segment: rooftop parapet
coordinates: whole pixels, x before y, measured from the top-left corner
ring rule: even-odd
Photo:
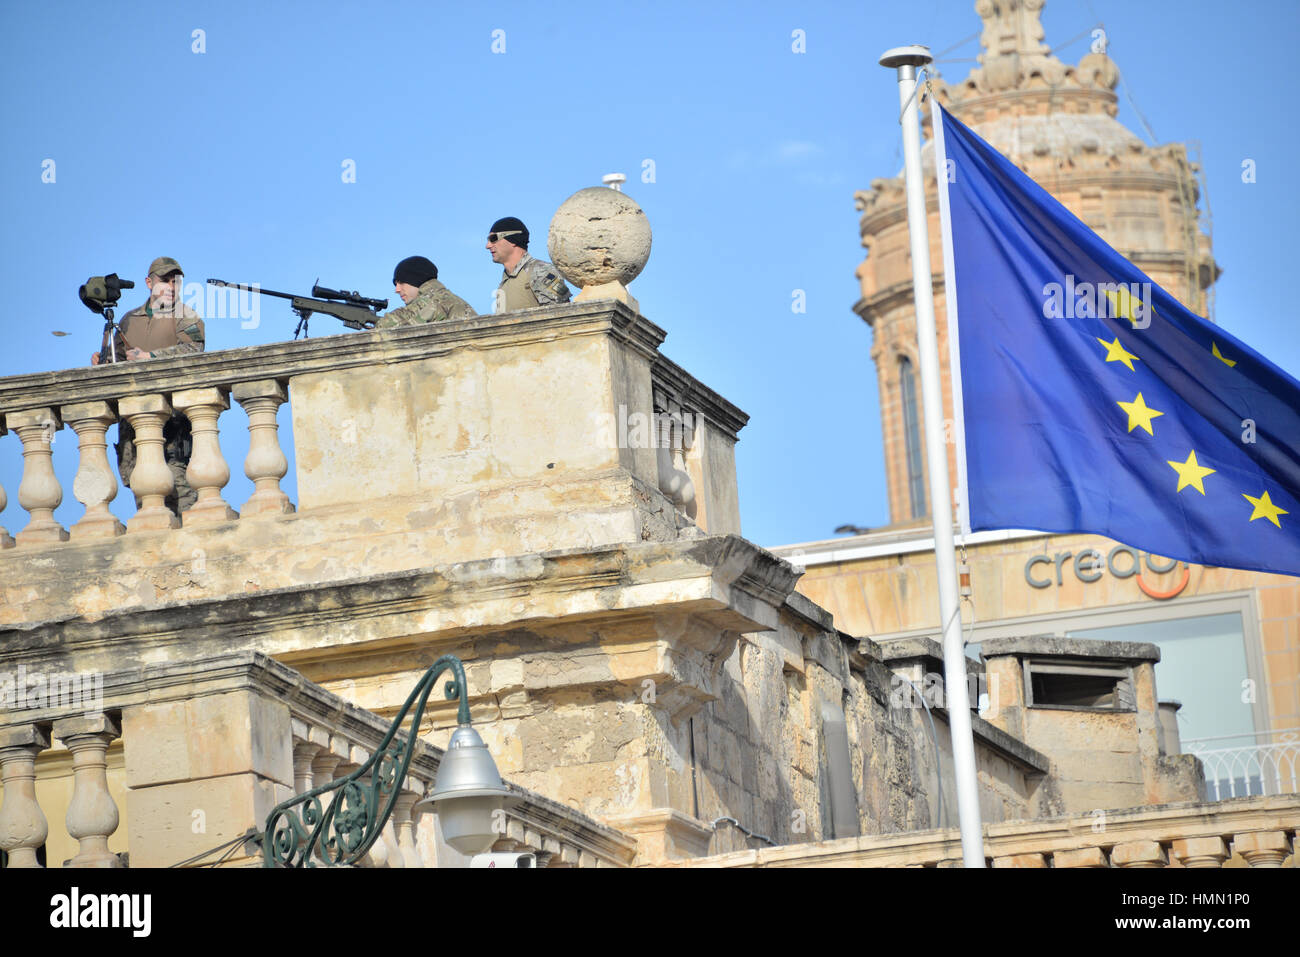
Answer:
[[[0,623],[17,624],[63,617],[70,611],[93,618],[107,611],[338,580],[429,565],[572,548],[740,532],[733,445],[748,416],[660,354],[664,331],[619,301],[597,300],[466,320],[0,379],[0,432],[15,432],[25,462],[17,500],[30,517],[11,542],[0,533]],[[200,500],[178,520],[162,503],[172,486],[158,434],[173,409],[190,417],[196,438],[187,476]],[[107,509],[120,490],[104,447],[106,431],[120,418],[135,426],[138,462],[131,482],[143,505],[123,526]],[[218,424],[232,397],[247,412],[248,450],[243,469],[256,489],[247,502],[227,503],[222,496],[230,474]],[[75,482],[61,482],[52,465],[51,442],[65,424],[78,434],[80,463]],[[290,406],[298,502],[279,487],[290,466],[281,445],[275,414],[285,402]],[[69,490],[86,508],[68,529],[53,517]],[[17,456],[16,444],[0,441],[0,455]]]

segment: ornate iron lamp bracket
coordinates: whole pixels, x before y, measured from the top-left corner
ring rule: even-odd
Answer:
[[[264,867],[350,866],[363,857],[374,844],[390,816],[412,759],[427,700],[442,672],[451,669],[454,677],[443,688],[447,700],[459,699],[458,723],[466,727],[470,722],[463,664],[456,656],[443,655],[426,671],[369,760],[345,777],[313,789],[277,805],[268,816],[262,840]],[[401,730],[409,714],[411,719],[408,733]],[[329,801],[322,811],[322,799]]]

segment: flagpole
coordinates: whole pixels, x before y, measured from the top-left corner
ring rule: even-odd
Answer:
[[[985,862],[959,600],[951,499],[929,249],[928,225],[920,151],[921,147],[916,95],[917,69],[933,60],[926,46],[915,45],[890,49],[881,56],[879,65],[896,70],[902,117],[906,189],[930,499],[934,535],[945,672],[945,699],[951,736],[964,867],[984,868]]]

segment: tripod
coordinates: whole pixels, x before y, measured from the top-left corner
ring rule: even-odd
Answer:
[[[114,363],[118,361],[116,346],[116,340],[120,332],[120,328],[115,321],[113,306],[105,306],[102,311],[106,321],[104,331],[107,341],[100,351],[100,363],[102,364],[110,361]]]

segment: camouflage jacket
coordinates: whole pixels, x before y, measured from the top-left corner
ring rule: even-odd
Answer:
[[[131,347],[147,352],[153,358],[203,352],[205,345],[204,322],[195,311],[181,302],[175,308],[155,311],[148,302],[124,314],[119,323],[120,332],[116,344],[119,361],[125,357],[126,348]],[[107,347],[107,336],[103,344]]]
[[[376,321],[376,327],[381,329],[453,319],[464,319],[473,317],[477,314],[464,300],[454,294],[437,279],[430,279],[419,287],[417,296],[408,304],[390,311]]]
[[[495,297],[494,312],[498,313],[523,308],[568,302],[572,295],[559,272],[551,263],[537,259],[526,253],[513,274],[503,269],[503,275]]]

